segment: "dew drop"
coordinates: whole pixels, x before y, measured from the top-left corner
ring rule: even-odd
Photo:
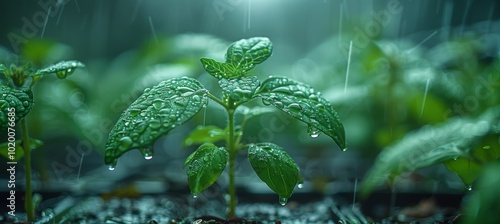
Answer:
[[[279,199],[279,204],[283,206],[285,206],[287,202],[288,199],[280,196]]]
[[[262,98],[262,102],[263,104],[268,106],[268,105],[272,104],[267,100],[269,99]]]
[[[130,115],[135,116],[137,116],[140,112],[140,110],[138,109],[133,108],[129,109],[129,111]]]
[[[149,123],[149,127],[154,128],[152,129],[157,129],[161,127],[161,123],[158,119],[154,119],[152,120],[151,120],[147,123]]]
[[[133,141],[132,140],[129,136],[124,136],[126,137],[122,137],[119,141],[120,144],[119,149],[122,150],[126,150],[131,144],[132,146]]]
[[[471,191],[472,190],[472,186],[471,185],[467,185],[465,186],[466,190]]]
[[[320,132],[318,129],[312,126],[308,126],[308,127],[307,131],[309,135],[313,138],[317,138],[319,136]]]
[[[140,150],[146,160],[148,160],[152,159],[154,152],[152,148],[144,148],[140,149]]]
[[[164,105],[164,101],[160,99],[157,99],[153,100],[153,106],[156,110],[160,110]]]

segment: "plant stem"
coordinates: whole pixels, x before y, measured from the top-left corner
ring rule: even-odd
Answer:
[[[33,204],[32,200],[31,177],[31,168],[30,141],[28,131],[28,126],[26,121],[26,117],[21,120],[22,145],[22,147],[24,152],[25,178],[26,183],[25,202],[25,209],[27,214],[28,220],[29,221],[34,223],[35,219]]]
[[[235,178],[235,167],[236,163],[237,149],[235,144],[234,131],[234,114],[235,110],[232,108],[228,108],[227,113],[228,113],[228,117],[229,135],[227,140],[227,144],[229,155],[229,194],[230,198],[229,205],[228,218],[235,218],[236,199]]]

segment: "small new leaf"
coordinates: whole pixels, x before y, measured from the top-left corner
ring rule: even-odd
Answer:
[[[78,61],[74,60],[69,60],[71,61],[62,61],[50,66],[36,71],[33,77],[37,78],[47,74],[54,73],[56,74],[58,78],[63,79],[72,74],[76,68],[83,68],[84,64]]]
[[[226,131],[216,126],[211,125],[209,126],[204,126],[200,125],[187,136],[182,143],[183,147],[187,147],[193,145],[207,143],[214,143],[225,139],[227,135]]]
[[[225,168],[228,158],[228,152],[222,147],[218,147],[210,143],[206,143],[202,145],[186,159],[185,166],[187,166],[187,172],[189,187],[191,191],[194,195],[197,195],[210,186],[217,180]]]
[[[283,198],[288,198],[292,195],[295,185],[301,180],[298,167],[291,157],[279,146],[272,143],[258,143],[250,146],[248,150],[248,158],[253,168],[261,180],[267,184],[273,191]]]
[[[224,78],[219,80],[219,85],[222,90],[224,95],[223,98],[226,99],[231,99],[235,102],[241,103],[250,100],[253,96],[256,90],[260,86],[260,81],[254,76],[249,77],[244,77],[233,79],[226,79]]]
[[[255,67],[255,65],[259,64],[263,62],[271,56],[273,48],[271,41],[266,37],[252,37],[254,38],[244,39],[235,42],[229,46],[226,55],[226,62],[232,64],[239,71],[244,74]]]
[[[11,124],[15,124],[28,114],[31,110],[33,105],[33,94],[31,90],[26,88],[20,89],[12,88],[6,85],[2,82],[0,82],[0,132],[3,132],[7,130],[7,127],[15,128],[14,125],[8,125]],[[15,116],[9,116],[9,114],[13,115]]]
[[[227,63],[219,62],[215,60],[208,58],[201,58],[200,60],[203,65],[204,68],[209,74],[218,79],[239,77],[240,75],[233,65]]]
[[[10,161],[19,161],[24,155],[24,150],[22,147],[22,140],[17,140],[14,142],[9,142],[1,143],[0,146],[0,155],[4,157]],[[31,138],[30,139],[31,150],[33,150],[42,146],[43,142],[39,140]],[[15,152],[13,153],[8,153],[10,152]]]
[[[141,149],[151,147],[155,140],[161,136],[192,118],[207,102],[206,92],[201,83],[194,79],[186,77],[181,78],[176,78],[164,81],[150,89],[145,89],[143,94],[125,110],[110,133],[106,146],[105,157],[105,163],[114,165],[119,157],[124,153],[132,149]],[[152,152],[146,152],[148,157]]]
[[[331,137],[343,151],[347,146],[345,140],[345,131],[336,111],[332,108],[331,104],[312,88],[308,85],[283,77],[272,77],[265,80],[256,92],[254,97],[261,97],[264,104],[274,106],[295,118],[305,122],[308,126],[308,131],[311,136],[317,136],[320,131]]]

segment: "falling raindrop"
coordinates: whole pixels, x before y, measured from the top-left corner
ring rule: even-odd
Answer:
[[[279,204],[283,206],[285,206],[287,202],[288,199],[280,196],[279,199]]]
[[[154,26],[153,27],[153,23],[150,15],[148,18],[149,19],[150,27],[152,31],[153,36],[155,40],[155,43],[158,43],[158,41]]]
[[[343,148],[342,151],[347,151],[348,150],[347,146],[346,148]]]
[[[347,91],[347,87],[348,83],[349,73],[351,61],[352,47],[353,42],[351,39],[349,46],[348,59],[347,63],[346,76],[344,89],[344,93],[348,92]]]
[[[426,85],[424,95],[423,101],[420,112],[420,117],[422,117],[424,111],[425,103],[426,105],[426,100],[429,88],[430,81],[429,77],[426,82]]]

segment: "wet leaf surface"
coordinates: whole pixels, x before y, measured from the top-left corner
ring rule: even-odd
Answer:
[[[222,147],[218,147],[210,143],[206,143],[202,145],[185,160],[184,166],[187,166],[187,172],[189,187],[194,196],[196,196],[204,190],[213,184],[219,177],[225,168],[228,158],[228,152]]]
[[[36,71],[34,76],[39,76],[47,74],[54,73],[56,74],[58,78],[63,79],[70,75],[74,72],[76,68],[83,68],[84,64],[78,61],[74,60],[69,60],[71,61],[62,61],[48,67]]]
[[[280,200],[289,198],[292,194],[295,187],[300,179],[298,167],[291,157],[279,146],[272,143],[258,143],[250,146],[248,150],[248,158],[253,168],[261,180],[267,184],[270,188],[280,196]]]
[[[343,150],[347,149],[345,138],[344,128],[340,120],[336,111],[332,108],[331,104],[312,88],[308,85],[283,77],[270,77],[262,82],[254,97],[262,97],[262,102],[266,105],[272,105],[295,118],[305,122],[308,126],[308,133],[313,137],[317,137],[321,131],[332,138],[339,146]]]
[[[252,37],[254,38],[244,39],[235,42],[229,46],[226,55],[226,62],[232,64],[236,68],[243,74],[254,68],[256,65],[261,63],[271,56],[273,48],[271,41],[265,37]]]
[[[219,85],[222,90],[224,95],[223,99],[231,99],[235,102],[240,103],[246,102],[252,98],[256,90],[260,86],[260,81],[254,76],[249,77],[245,77],[234,79],[224,79],[219,80]]]
[[[6,132],[9,122],[9,109],[14,108],[15,123],[19,122],[23,118],[31,111],[33,104],[33,92],[29,89],[18,89],[12,88],[6,85],[0,81],[0,132]]]
[[[116,164],[118,158],[124,153],[132,149],[139,149],[147,159],[152,155],[152,146],[155,140],[161,136],[166,134],[171,130],[187,121],[197,113],[206,105],[207,101],[206,91],[201,84],[197,80],[186,77],[164,81],[150,89],[150,88],[145,89],[143,94],[125,110],[110,133],[106,146],[105,157],[105,163],[112,166]]]

